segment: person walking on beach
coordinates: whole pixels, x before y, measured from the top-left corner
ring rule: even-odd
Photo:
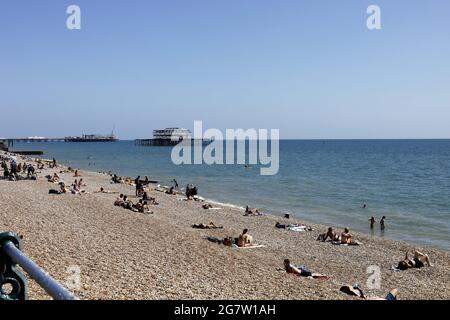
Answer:
[[[12,160],[11,165],[10,174],[15,176],[17,173],[17,164],[15,160]]]
[[[176,189],[180,188],[179,187],[178,183],[176,179],[173,179],[172,181],[174,184],[174,188]]]
[[[385,221],[386,217],[384,215],[380,221],[380,226],[381,230],[384,230],[385,228]]]
[[[367,221],[370,221],[370,228],[373,229],[374,227],[374,225],[376,222],[375,218],[373,216]]]
[[[138,195],[139,197],[139,193],[141,188],[140,176],[139,176],[135,179],[134,183],[135,181],[136,193],[135,191],[137,197]]]

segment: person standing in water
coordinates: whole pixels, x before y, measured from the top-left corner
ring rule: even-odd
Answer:
[[[373,229],[374,227],[374,225],[376,222],[375,218],[373,216],[368,220],[370,223],[370,228]]]
[[[381,230],[384,230],[385,228],[385,221],[386,217],[384,215],[380,221],[380,226]]]

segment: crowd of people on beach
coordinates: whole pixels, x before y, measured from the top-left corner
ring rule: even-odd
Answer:
[[[30,163],[22,162],[24,163],[17,163],[17,159],[12,156],[9,157],[1,156],[0,160],[1,162],[1,167],[3,170],[3,179],[10,181],[27,180],[25,179],[32,180],[37,180],[37,175],[36,168]]]
[[[112,184],[120,183],[135,187],[135,196],[138,201],[134,202],[127,195],[120,193],[113,205],[137,213],[154,214],[150,207],[160,205],[155,197],[150,196],[151,192],[150,184],[157,182],[150,180],[147,175],[143,180],[139,176],[134,180],[128,177],[121,177],[108,171]],[[58,165],[55,159],[48,161],[36,159],[34,164],[24,162],[19,164],[15,157],[0,155],[1,166],[3,170],[3,178],[12,181],[24,179],[37,180],[38,170],[51,169],[58,169]],[[56,171],[46,176],[48,182],[59,185],[59,189],[50,189],[48,193],[57,194],[87,194],[85,189],[86,185],[80,172],[70,167],[61,169],[58,173],[73,173],[74,182],[67,186]],[[256,242],[246,227],[237,237],[227,236],[223,238],[208,236],[206,239],[212,242],[235,248],[244,248],[263,247],[265,246]],[[184,195],[186,200],[195,200],[203,202],[201,208],[208,210],[221,208],[215,208],[198,196],[198,187],[188,183],[184,191],[180,190],[177,180],[172,179],[173,185],[162,187],[158,185],[152,189],[171,195]],[[330,226],[326,232],[318,235],[317,240],[323,242],[329,242],[342,245],[363,245],[355,237],[347,227],[339,234]],[[432,266],[429,256],[415,250],[411,259],[408,254],[395,266],[395,270],[405,270]],[[283,269],[287,274],[302,277],[326,280],[329,276],[319,273],[310,271],[304,266],[296,266],[288,259],[284,259],[283,264]],[[276,222],[275,228],[294,231],[314,231],[311,227],[296,223],[284,223]],[[342,286],[340,291],[352,295],[365,298],[362,289],[356,286]],[[225,229],[222,225],[217,225],[212,221],[206,224],[202,223],[192,224],[191,227],[195,229]],[[263,216],[259,209],[246,206],[243,216]],[[383,300],[395,300],[398,292],[394,288]],[[102,186],[99,191],[93,193],[116,194],[119,192],[105,190]],[[384,215],[380,221],[380,228],[384,231],[386,218]],[[369,221],[372,230],[377,220],[372,216]],[[362,207],[367,209],[367,204]],[[289,219],[288,213],[285,218]]]

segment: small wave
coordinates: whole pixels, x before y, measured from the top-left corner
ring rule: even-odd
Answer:
[[[206,201],[212,204],[220,205],[221,206],[228,207],[241,210],[245,210],[245,208],[244,207],[229,203],[217,201],[212,199],[207,199],[205,198]]]

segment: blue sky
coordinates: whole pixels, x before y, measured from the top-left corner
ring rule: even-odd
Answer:
[[[327,1],[223,0],[109,0],[44,0],[38,1],[0,0],[0,102],[1,116],[0,137],[35,136],[61,136],[85,133],[108,133],[114,125],[120,138],[129,139],[151,136],[152,129],[168,126],[180,126],[192,128],[194,120],[203,120],[205,128],[278,128],[283,138],[450,138],[450,1],[371,0]],[[371,31],[366,28],[366,9],[371,4],[380,5],[382,12],[382,30]],[[82,14],[82,30],[66,29],[66,8],[72,4],[80,5]]]

